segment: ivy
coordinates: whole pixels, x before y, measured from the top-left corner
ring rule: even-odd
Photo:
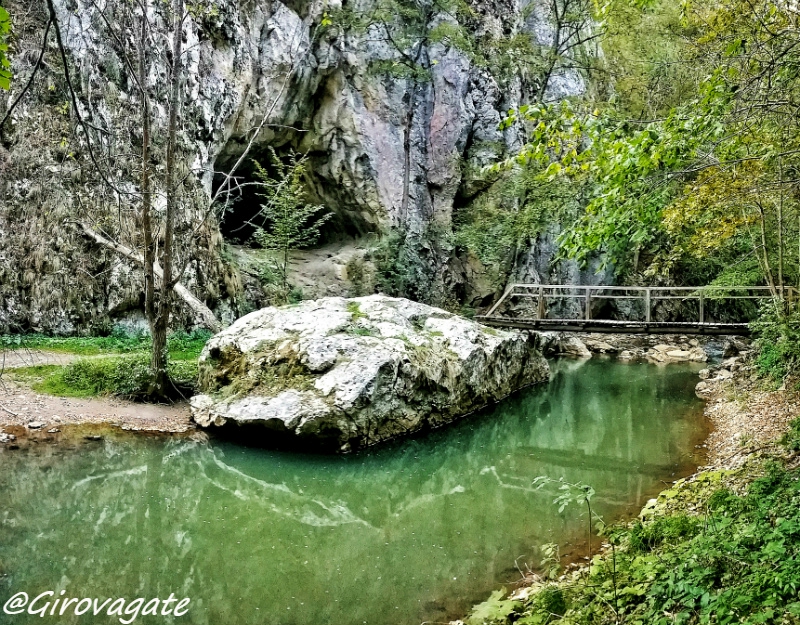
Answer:
[[[8,90],[10,87],[10,83],[13,76],[10,61],[7,55],[9,48],[8,43],[11,33],[11,19],[7,10],[0,6],[0,89]]]

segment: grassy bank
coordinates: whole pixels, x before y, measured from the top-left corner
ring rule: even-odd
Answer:
[[[56,337],[39,334],[17,335],[0,335],[0,349],[17,350],[15,349],[38,350],[86,356],[141,353],[149,351],[151,344],[150,337],[143,333],[135,333],[115,332],[108,336],[99,337]],[[172,333],[167,340],[171,359],[181,360],[196,359],[212,334],[206,330],[196,330],[189,333],[182,331]]]
[[[148,383],[148,367],[151,344],[149,336],[143,335],[116,334],[106,337],[51,337],[40,335],[8,335],[0,337],[0,344],[7,349],[22,349],[31,351],[31,362],[36,363],[35,350],[81,356],[67,365],[39,364],[11,369],[7,373],[10,377],[30,385],[33,390],[52,395],[70,397],[86,397],[108,395],[135,398],[145,395]],[[195,386],[198,372],[197,358],[211,335],[208,331],[196,331],[191,333],[179,332],[173,333],[168,340],[170,376],[178,389],[189,394]]]
[[[590,565],[575,572],[554,577],[553,581],[540,581],[511,601],[498,591],[489,601],[476,607],[466,621],[467,625],[498,624],[588,624],[611,623],[651,624],[684,623],[800,623],[800,454],[800,418],[779,443],[761,450],[740,468],[701,473],[687,481],[680,481],[648,505],[636,522],[604,528],[605,552],[594,557]]]

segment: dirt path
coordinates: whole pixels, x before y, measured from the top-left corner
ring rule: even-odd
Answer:
[[[5,370],[42,365],[66,365],[82,357],[79,355],[45,350],[33,349],[17,349],[0,352],[0,370]]]
[[[193,427],[190,418],[190,410],[186,402],[169,405],[134,403],[115,398],[73,398],[57,397],[36,393],[28,387],[4,375],[0,380],[0,428],[14,426],[45,430],[67,424],[109,424],[132,430],[164,432],[183,432]],[[0,355],[0,366],[7,371],[17,368],[38,365],[66,365],[81,356],[43,350],[16,350]]]

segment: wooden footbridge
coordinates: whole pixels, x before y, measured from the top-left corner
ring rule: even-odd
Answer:
[[[559,331],[580,331],[610,333],[693,334],[717,335],[732,334],[749,335],[749,322],[756,318],[761,305],[771,302],[792,311],[800,301],[800,291],[794,287],[743,287],[733,286],[669,287],[591,286],[525,284],[512,284],[485,315],[477,316],[476,320],[488,326]]]

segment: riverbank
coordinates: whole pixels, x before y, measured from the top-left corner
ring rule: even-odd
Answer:
[[[800,416],[800,394],[788,384],[776,390],[757,375],[751,352],[747,351],[701,371],[696,394],[706,401],[704,413],[714,426],[705,444],[708,460],[691,477],[680,480],[647,503],[636,520],[603,529],[604,549],[587,564],[564,572],[553,569],[528,576],[512,594],[497,590],[488,601],[475,607],[468,617],[451,625],[632,622],[702,622],[703,617],[740,622],[777,622],[800,615],[800,603],[795,603],[796,588],[800,586],[800,534],[793,528],[800,527],[798,451],[800,447],[800,428],[795,420]]]
[[[91,398],[58,397],[35,392],[27,385],[4,376],[0,383],[0,443],[9,443],[30,431],[43,431],[67,425],[110,425],[126,430],[152,432],[184,432],[194,427],[187,401],[171,404],[148,404],[131,402],[113,397]]]

